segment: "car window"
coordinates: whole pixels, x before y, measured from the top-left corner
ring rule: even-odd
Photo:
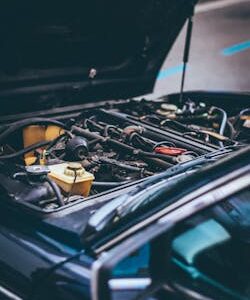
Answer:
[[[115,268],[113,271],[113,277],[119,278],[134,277],[138,278],[142,277],[143,278],[148,276],[149,275],[148,271],[149,259],[150,249],[150,245],[147,243],[142,247],[125,259],[120,262]]]
[[[208,294],[216,292],[227,295],[228,299],[249,299],[250,295],[250,192],[249,190],[232,197],[209,209],[182,222],[175,230],[174,238],[171,244],[171,273],[174,281],[202,291]]]
[[[245,299],[250,297],[250,191],[246,190],[204,211],[189,218],[182,222],[174,229],[173,238],[170,246],[171,250],[171,263],[169,267],[172,280],[206,293],[221,293],[230,299]],[[146,244],[137,251],[119,263],[113,271],[113,278],[140,277],[145,277],[149,276],[149,269],[150,245]]]

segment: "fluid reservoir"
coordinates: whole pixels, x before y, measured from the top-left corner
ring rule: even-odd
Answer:
[[[32,125],[23,129],[23,143],[25,148],[29,146],[37,143],[43,141],[51,141],[64,133],[63,129],[57,126],[53,125],[46,126],[36,125]],[[36,160],[36,156],[34,155],[34,151],[33,151],[26,154],[25,155],[25,165],[29,165],[33,164]],[[44,149],[40,149],[41,153]]]
[[[89,194],[94,178],[93,174],[86,171],[85,170],[80,163],[76,163],[68,162],[70,163],[65,163],[54,165],[49,166],[50,172],[49,174],[50,178],[58,184],[64,192],[73,195],[81,195],[87,197]]]
[[[37,143],[41,141],[44,141],[45,129],[45,127],[44,126],[36,125],[32,125],[23,129],[23,140],[24,148]],[[36,158],[33,151],[26,154],[25,155],[25,161],[26,165],[30,165],[33,164],[36,160]]]
[[[53,140],[64,133],[64,130],[60,127],[53,125],[51,125],[47,127],[45,131],[45,140],[47,141],[51,141]]]

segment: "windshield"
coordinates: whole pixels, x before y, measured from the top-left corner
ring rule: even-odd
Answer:
[[[195,216],[181,224],[176,230],[175,237],[172,244],[172,259],[173,277],[180,282],[184,283],[188,282],[189,285],[202,287],[207,293],[209,287],[216,291],[225,293],[229,298],[242,299],[242,297],[250,298],[250,258],[249,254],[250,248],[250,189],[245,192],[238,194],[206,211],[199,215]]]

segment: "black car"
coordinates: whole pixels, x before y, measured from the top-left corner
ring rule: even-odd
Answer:
[[[81,1],[12,1],[0,3],[0,34],[1,38],[0,57],[0,199],[1,206],[0,239],[0,299],[106,299],[165,299],[166,295],[172,299],[231,299],[244,299],[248,297],[246,244],[249,185],[249,119],[249,93],[199,91],[183,92],[185,69],[180,93],[162,96],[156,99],[138,96],[151,92],[159,70],[177,35],[187,20],[187,34],[183,64],[187,64],[192,30],[192,17],[196,0],[178,0],[110,1],[106,3],[95,0],[88,3]],[[232,280],[231,273],[236,273],[240,280]],[[244,252],[239,251],[238,238]],[[240,254],[243,264],[236,262]],[[224,249],[217,253],[217,245]],[[196,255],[200,262],[196,266]]]

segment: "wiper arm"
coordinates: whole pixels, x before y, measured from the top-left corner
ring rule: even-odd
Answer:
[[[84,234],[89,235],[100,231],[108,224],[114,219],[117,214],[117,208],[124,202],[125,198],[126,195],[123,195],[109,202],[95,212],[93,216],[91,216],[89,220],[86,228],[84,232]]]
[[[129,197],[129,193],[121,196],[110,202],[106,204],[91,216],[89,220],[86,228],[83,234],[86,239],[92,236],[101,231],[109,225],[115,222],[120,220],[131,212],[135,210],[145,204],[145,200],[148,202],[152,201],[157,195],[157,191],[160,191],[163,184],[165,188],[168,182],[177,182],[176,176],[170,178],[166,178],[166,179],[149,186],[140,192],[136,193],[132,196]],[[183,176],[177,175],[178,179]],[[183,173],[180,175],[184,175],[187,173]]]
[[[104,228],[125,216],[129,213],[133,211],[145,203],[145,201],[150,201],[150,197],[155,196],[155,193],[164,185],[166,188],[166,183],[174,183],[185,175],[187,174],[187,172],[210,162],[218,160],[219,157],[224,156],[233,151],[231,145],[230,147],[226,147],[204,155],[197,158],[191,161],[186,162],[170,168],[166,171],[156,175],[152,176],[136,187],[132,191],[113,200],[106,204],[97,211],[94,215],[90,217],[86,228],[83,234],[87,237],[103,230]]]

